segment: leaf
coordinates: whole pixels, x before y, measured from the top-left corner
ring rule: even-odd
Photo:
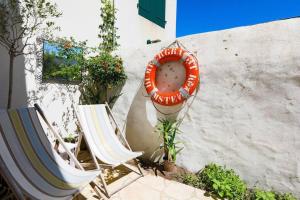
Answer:
[[[182,147],[176,151],[176,155],[177,154],[183,150],[185,148],[183,147]]]
[[[213,186],[214,189],[217,190],[219,189],[217,188],[219,188],[217,184],[214,183]]]

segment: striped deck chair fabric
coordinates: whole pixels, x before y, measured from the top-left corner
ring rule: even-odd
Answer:
[[[0,152],[1,172],[8,172],[4,176],[8,178],[8,182],[14,182],[10,185],[18,186],[15,190],[21,191],[24,196],[33,199],[70,199],[80,191],[84,187],[97,177],[101,173],[98,171],[83,171],[75,168],[67,164],[57,153],[52,147],[42,127],[36,112],[35,108],[22,108],[24,109],[8,110],[0,110]]]
[[[115,166],[122,164],[139,156],[142,155],[142,152],[133,152],[126,148],[120,141],[116,135],[113,128],[109,118],[104,103],[99,105],[78,105],[78,117],[86,139],[91,149],[94,153],[97,158],[106,163]]]

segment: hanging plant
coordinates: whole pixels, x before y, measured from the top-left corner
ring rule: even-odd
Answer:
[[[101,8],[101,15],[102,21],[98,28],[100,32],[98,36],[101,40],[101,42],[96,50],[97,55],[88,59],[85,65],[85,71],[83,77],[83,81],[80,88],[81,90],[81,103],[86,104],[97,104],[107,102],[112,105],[120,95],[120,89],[126,81],[127,77],[124,70],[122,58],[112,53],[117,49],[119,45],[117,41],[119,38],[116,33],[117,33],[117,28],[115,24],[116,17],[115,19],[116,10],[111,0],[101,0],[102,5]]]
[[[123,66],[123,62],[121,58],[117,56],[114,56],[106,52],[104,52],[99,55],[91,58],[87,61],[85,66],[86,68],[86,72],[83,77],[83,81],[81,87],[82,92],[81,101],[86,104],[97,104],[107,102],[112,104],[119,95],[115,96],[110,94],[110,91],[112,91],[125,82],[127,77],[124,70]]]

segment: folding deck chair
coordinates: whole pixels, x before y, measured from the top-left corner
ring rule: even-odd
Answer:
[[[53,148],[42,127],[35,108],[23,108],[21,109],[0,110],[0,174],[5,180],[13,192],[16,199],[71,199],[79,193],[84,187],[90,183],[95,190],[95,185],[92,181],[100,174],[100,171],[84,171],[82,167],[74,155],[67,149],[65,149],[77,167],[77,168],[71,166],[63,160]],[[46,120],[47,124],[65,148],[64,144],[60,136],[55,132]]]
[[[105,194],[109,197],[113,194],[127,186],[139,178],[143,176],[142,170],[141,169],[136,158],[142,155],[142,152],[133,152],[130,147],[126,139],[120,130],[107,103],[106,104],[92,105],[81,105],[77,106],[77,116],[79,120],[81,128],[83,132],[83,136],[89,148],[92,155],[93,161],[95,162],[97,169],[101,169],[101,165],[96,158],[97,158],[104,163],[112,167],[115,167],[119,165],[123,165],[139,175],[139,176],[122,187],[114,191],[110,192],[104,179],[101,173],[100,178],[104,187]],[[138,172],[133,169],[130,165],[125,163],[133,159],[137,166]],[[118,134],[120,134],[118,138],[110,120],[110,116],[115,126]],[[122,144],[119,138],[121,138],[124,144]]]

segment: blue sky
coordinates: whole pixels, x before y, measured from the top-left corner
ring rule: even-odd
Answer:
[[[192,34],[227,29],[229,28],[255,24],[293,17],[300,16],[300,0],[177,0],[177,37]]]

